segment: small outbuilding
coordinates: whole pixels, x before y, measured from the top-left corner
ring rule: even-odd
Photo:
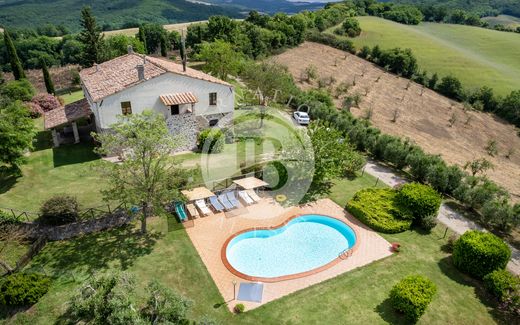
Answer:
[[[89,105],[87,99],[82,99],[77,101],[44,113],[44,128],[47,130],[51,130],[54,147],[58,147],[64,140],[72,129],[72,133],[75,144],[80,142],[80,134],[77,122],[80,120],[90,119],[92,113]]]

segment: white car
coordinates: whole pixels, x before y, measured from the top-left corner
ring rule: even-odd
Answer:
[[[297,123],[301,125],[308,125],[310,121],[310,119],[309,115],[305,112],[295,111],[297,112],[294,112],[293,116]]]

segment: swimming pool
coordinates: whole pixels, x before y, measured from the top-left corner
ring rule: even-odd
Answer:
[[[306,275],[310,271],[337,262],[339,255],[354,247],[356,240],[356,235],[353,229],[340,220],[322,215],[310,214],[295,217],[280,227],[272,229],[249,230],[232,237],[223,248],[223,259],[228,269],[237,275],[252,280],[267,281],[271,279],[281,280]]]

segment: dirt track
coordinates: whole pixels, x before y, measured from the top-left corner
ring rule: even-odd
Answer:
[[[287,51],[270,59],[287,67],[300,87],[306,89],[318,86],[317,79],[334,77],[335,81],[329,88],[333,90],[342,82],[355,85],[348,90],[348,94],[360,94],[362,98],[359,108],[352,108],[351,112],[356,116],[366,117],[368,112],[372,111],[370,120],[376,126],[386,133],[408,138],[419,145],[426,151],[433,154],[440,154],[447,162],[463,166],[466,162],[483,157],[492,162],[496,168],[487,172],[489,177],[510,191],[514,202],[520,201],[520,137],[514,127],[490,114],[472,111],[465,111],[462,105],[408,80],[386,72],[369,62],[347,53],[324,45],[307,42],[296,48]],[[310,83],[300,80],[305,68],[312,64],[317,67],[319,76],[316,80]],[[491,157],[484,149],[491,140],[497,141],[498,155]],[[341,107],[342,97],[335,99],[337,106]],[[505,156],[509,150],[515,150],[508,160]],[[396,122],[392,121],[396,110],[398,115]],[[454,121],[452,127],[450,120]]]

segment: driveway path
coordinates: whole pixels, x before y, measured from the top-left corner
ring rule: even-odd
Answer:
[[[468,230],[474,230],[474,229],[486,231],[486,230],[477,224],[461,215],[450,207],[443,203],[441,206],[439,211],[438,220],[455,232],[459,234],[462,234]],[[390,168],[377,163],[371,160],[369,160],[365,166],[364,170],[373,176],[378,178],[391,187],[408,181],[407,179],[397,174]],[[520,274],[520,250],[517,249],[509,245],[511,249],[512,253],[511,259],[507,266],[510,271],[516,274]]]

